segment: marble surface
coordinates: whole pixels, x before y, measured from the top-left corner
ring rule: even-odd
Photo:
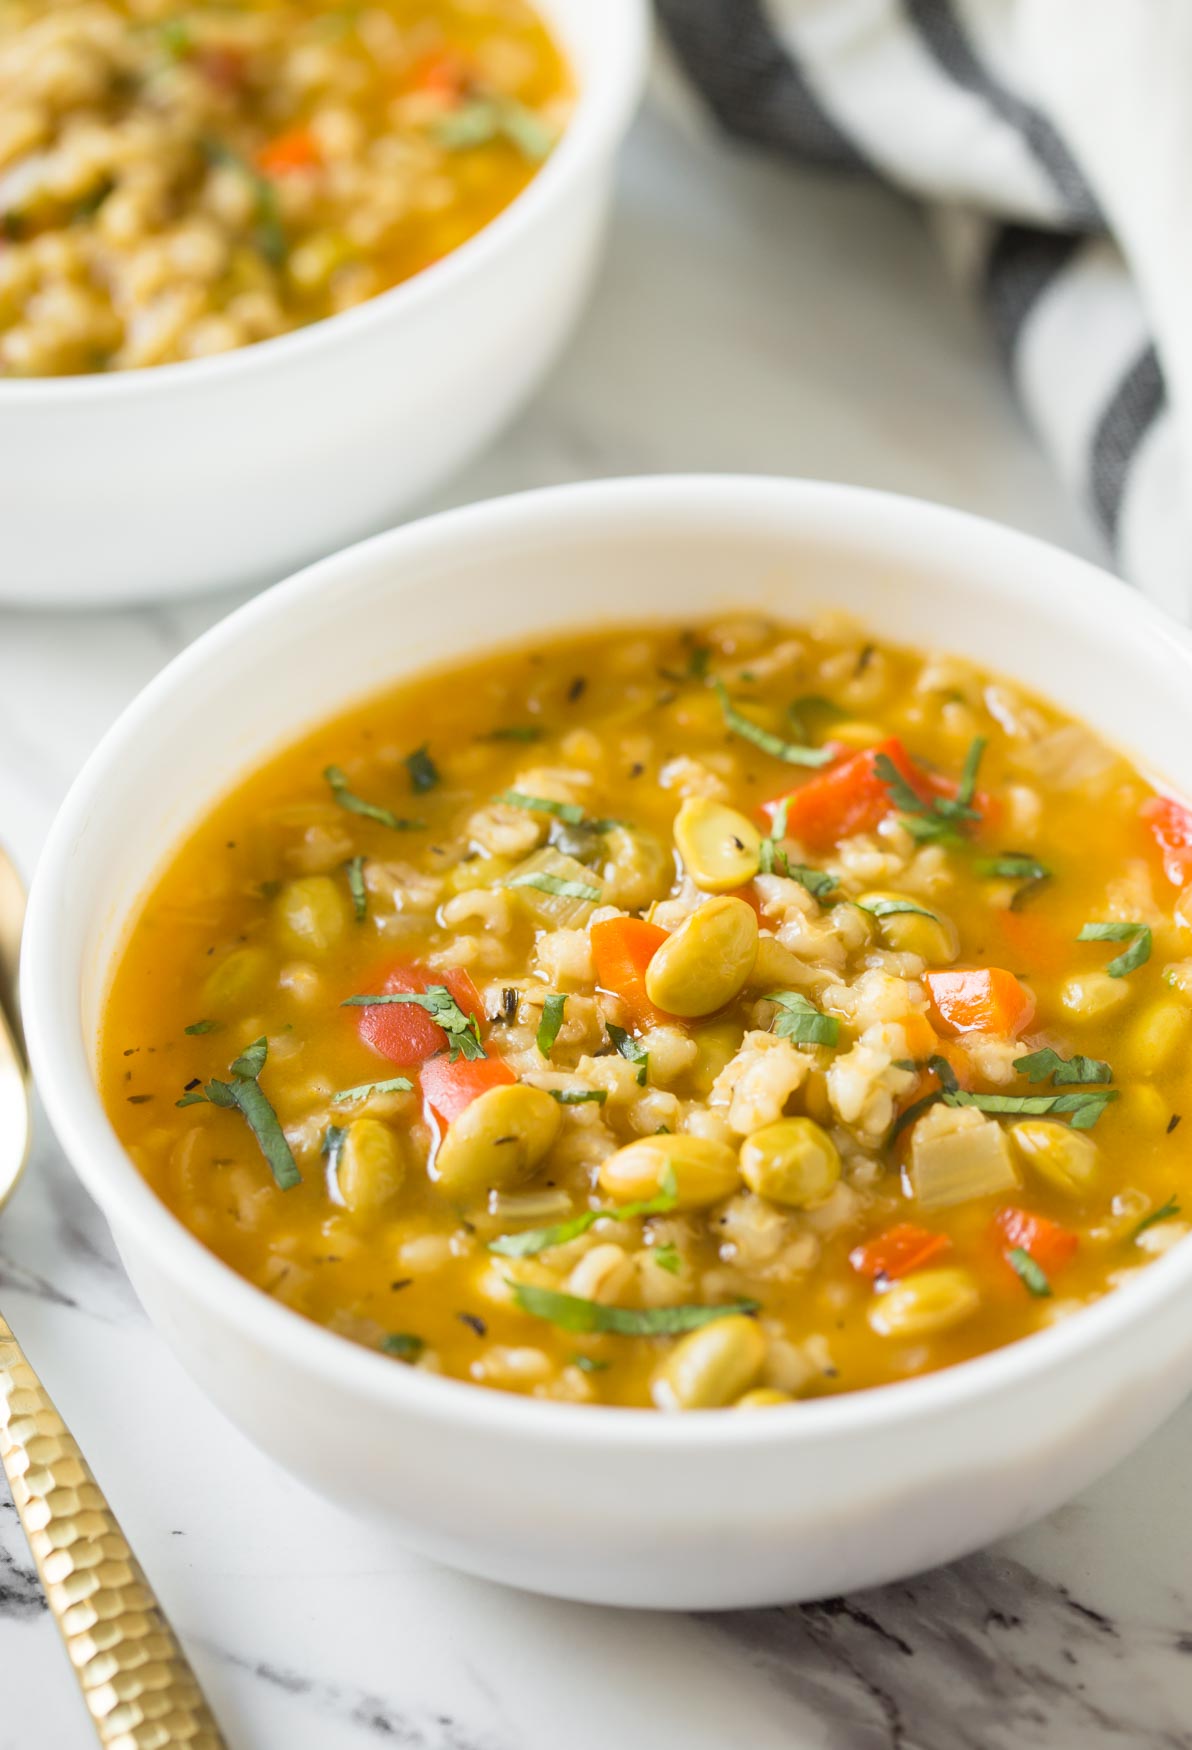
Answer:
[[[196,1661],[234,1750],[558,1750],[738,1750],[1098,1750],[1192,1746],[1192,1520],[1184,1508],[1192,1453],[1192,1410],[1185,1409],[1132,1460],[1050,1520],[952,1568],[867,1594],[798,1608],[696,1618],[604,1612],[507,1593],[416,1561],[289,1480],[210,1409],[149,1328],[124,1279],[103,1223],[41,1124],[32,1170],[0,1222],[0,1301],[75,1429]],[[915,215],[872,190],[787,174],[687,133],[656,96],[627,151],[609,254],[592,305],[568,355],[516,426],[440,502],[592,475],[697,468],[805,473],[879,484],[973,508],[1085,551],[1096,550],[1024,432],[978,324],[946,285]],[[28,873],[56,805],[85,754],[127,700],[168,658],[233,604],[228,597],[167,609],[61,618],[0,611],[0,825]],[[92,1742],[8,1500],[0,1499],[0,1750],[83,1750]]]

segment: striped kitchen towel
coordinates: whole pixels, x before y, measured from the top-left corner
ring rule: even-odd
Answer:
[[[1184,179],[1192,168],[1192,0],[657,0],[675,54],[724,128],[820,167],[883,178],[926,202],[948,260],[984,301],[1022,402],[1062,474],[1086,500],[1121,571],[1172,612],[1192,619],[1192,203]]]

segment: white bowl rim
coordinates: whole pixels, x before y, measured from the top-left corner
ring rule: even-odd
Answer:
[[[612,149],[631,119],[645,82],[650,36],[648,0],[614,0],[625,20],[615,55],[601,77],[589,80],[577,67],[577,97],[574,110],[555,150],[512,202],[464,242],[419,272],[356,306],[289,332],[220,354],[127,371],[50,377],[0,378],[0,413],[8,406],[80,404],[150,397],[184,387],[199,386],[264,368],[365,333],[369,327],[415,313],[422,304],[481,272],[492,257],[512,247],[545,207],[564,197],[574,178],[603,151]]]
[[[655,1411],[535,1400],[397,1365],[277,1303],[217,1258],[161,1202],[118,1142],[97,1094],[79,1013],[77,968],[64,964],[55,920],[65,913],[73,842],[91,813],[101,807],[107,775],[151,728],[156,711],[177,681],[220,661],[220,653],[310,597],[349,583],[358,568],[385,554],[397,570],[406,558],[558,522],[576,511],[612,524],[621,515],[683,515],[696,520],[776,507],[824,513],[889,534],[932,534],[956,548],[961,568],[965,547],[978,543],[998,558],[1007,594],[1042,573],[1083,612],[1118,620],[1126,611],[1192,672],[1192,635],[1100,568],[1039,539],[968,513],[905,496],[821,481],[722,474],[609,479],[545,488],[453,509],[372,537],[313,564],[241,606],[173,659],[127,707],[88,758],[54,821],[33,883],[22,958],[22,999],[30,1053],[43,1101],[63,1148],[89,1191],[200,1302],[249,1330],[255,1341],[341,1390],[457,1430],[639,1451],[830,1443],[846,1435],[889,1431],[1012,1389],[1087,1353],[1192,1288],[1192,1237],[1134,1273],[1130,1280],[1053,1327],[926,1376],[776,1407],[764,1416],[739,1417],[717,1412],[670,1416]]]

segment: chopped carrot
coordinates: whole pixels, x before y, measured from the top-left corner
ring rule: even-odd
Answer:
[[[928,972],[925,976],[937,1025],[954,1035],[972,1031],[988,1032],[1003,1037],[1016,1037],[1030,1025],[1035,1013],[1035,997],[1013,974],[1001,968],[994,967],[960,971]]]
[[[925,1059],[938,1050],[940,1041],[926,1016],[918,1012],[909,1012],[900,1022],[906,1037],[909,1054],[914,1059]]]
[[[996,1212],[993,1225],[998,1241],[1006,1251],[1018,1249],[1024,1250],[1049,1278],[1070,1262],[1079,1245],[1078,1236],[1067,1228],[1045,1217],[1015,1206],[1005,1206]]]
[[[850,1251],[849,1261],[855,1271],[872,1279],[881,1278],[892,1280],[922,1268],[950,1249],[951,1241],[947,1236],[907,1223],[899,1223]]]
[[[431,1058],[422,1065],[419,1077],[426,1114],[442,1128],[450,1124],[474,1099],[491,1088],[515,1082],[517,1078],[502,1058],[495,1056],[469,1060],[460,1055],[453,1064],[446,1054]]]
[[[1001,800],[982,790],[976,790],[970,804],[981,818],[970,823],[972,830],[977,833],[982,827],[996,827],[1004,812]],[[940,773],[928,771],[918,774],[922,783],[933,796],[950,800],[957,800],[960,786],[957,781]]]
[[[635,1023],[641,1026],[653,1025],[667,1017],[651,1003],[646,991],[645,976],[650,959],[667,938],[666,931],[641,919],[629,918],[613,918],[593,924],[589,933],[597,985],[621,998]]]
[[[724,896],[741,899],[750,906],[760,918],[761,912],[761,902],[752,880],[737,888]]]
[[[1174,885],[1182,887],[1192,881],[1192,811],[1169,797],[1153,797],[1143,807],[1142,814],[1161,852],[1165,874]]]
[[[1021,911],[1003,909],[996,914],[1001,935],[1015,963],[1031,967],[1034,975],[1054,974],[1058,976],[1071,967],[1071,940],[1057,929],[1054,923],[1038,911],[1029,909]]]
[[[271,177],[284,176],[297,171],[314,168],[322,162],[316,141],[308,128],[301,126],[289,130],[268,142],[257,151],[256,166],[265,175]]]
[[[761,810],[770,825],[785,802],[787,834],[812,851],[826,851],[845,837],[874,830],[894,807],[888,787],[877,770],[877,759],[884,754],[911,789],[926,800],[929,791],[922,773],[913,765],[901,741],[893,737],[827,767],[798,788],[761,805]]]
[[[410,79],[410,88],[421,92],[454,99],[462,96],[469,83],[469,73],[466,64],[459,56],[449,52],[440,52],[426,56],[414,69]]]
[[[354,1010],[361,1038],[382,1056],[403,1067],[415,1066],[449,1047],[448,1035],[420,1005],[403,1003],[360,1007]],[[483,1023],[481,998],[467,972],[455,967],[439,973],[415,963],[402,963],[384,970],[365,983],[360,994],[424,994],[433,983],[445,986],[462,1010]]]

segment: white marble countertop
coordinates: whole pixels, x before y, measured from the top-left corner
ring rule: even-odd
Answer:
[[[1129,1462],[1050,1520],[950,1569],[843,1601],[718,1617],[642,1616],[575,1607],[506,1592],[418,1562],[309,1494],[248,1445],[203,1399],[147,1325],[121,1272],[104,1225],[42,1125],[30,1173],[0,1222],[0,1302],[78,1435],[194,1657],[234,1750],[558,1750],[804,1750],[1103,1750],[1192,1745],[1192,1529],[1185,1480],[1192,1466],[1192,1410],[1186,1409]],[[638,126],[625,161],[609,255],[590,310],[567,356],[524,417],[441,502],[591,475],[697,469],[804,473],[881,485],[965,506],[1091,552],[1091,539],[1024,432],[979,325],[948,288],[915,216],[871,189],[785,173],[683,134],[656,104]],[[71,776],[112,718],[165,661],[233,604],[227,597],[179,607],[59,618],[0,611],[0,827],[27,872]],[[0,1498],[0,1750],[85,1750],[92,1740],[8,1501]]]

